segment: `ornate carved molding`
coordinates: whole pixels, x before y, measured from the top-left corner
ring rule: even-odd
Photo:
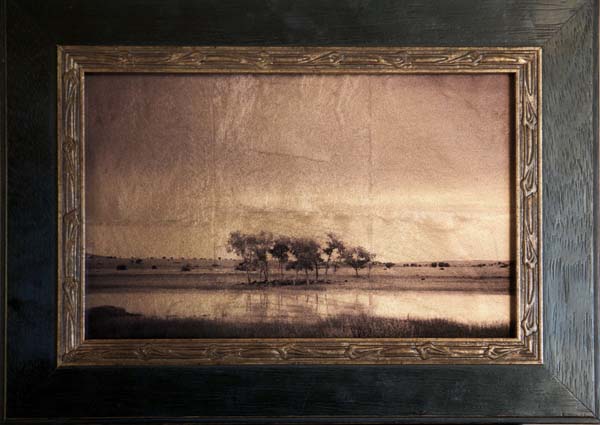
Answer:
[[[541,363],[541,345],[541,48],[404,48],[198,47],[112,47],[70,46],[58,48],[58,115],[59,199],[58,335],[58,366],[158,364],[390,364],[418,363],[451,364],[477,363],[498,364]],[[85,341],[83,333],[84,296],[83,277],[83,130],[82,126],[84,78],[86,72],[299,73],[513,73],[515,77],[515,139],[517,155],[517,269],[519,329],[518,338],[493,340],[475,339],[366,339],[278,340],[274,339],[234,340],[108,340]]]
[[[498,342],[500,343],[459,341],[432,342],[384,341],[356,342],[324,340],[319,342],[298,340],[294,342],[278,342],[274,340],[235,341],[195,340],[175,340],[123,341],[89,341],[63,356],[63,365],[70,365],[191,364],[267,364],[271,363],[304,364],[322,363],[326,364],[349,363],[355,364],[394,363],[416,364],[423,363],[437,364],[444,363],[487,363],[510,364],[515,363],[515,359],[532,362],[536,361],[534,353],[525,346],[511,342]]]
[[[398,48],[362,48],[350,47],[328,48],[276,47],[265,48],[255,47],[155,47],[125,46],[112,47],[66,46],[61,48],[64,55],[87,71],[120,72],[296,72],[370,72],[439,72],[450,71],[467,72],[471,70],[495,72],[514,71],[515,67],[527,67],[537,56],[538,49],[533,48]]]

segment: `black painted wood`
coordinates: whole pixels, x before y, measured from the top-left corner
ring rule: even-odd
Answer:
[[[7,74],[10,82],[7,89],[7,158],[8,162],[7,177],[7,285],[7,363],[8,399],[22,400],[31,387],[44,380],[52,370],[55,329],[53,317],[56,313],[56,290],[52,282],[56,273],[56,143],[52,135],[55,130],[55,107],[51,106],[54,97],[52,87],[55,86],[51,64],[52,53],[47,51],[51,41],[44,30],[27,14],[20,15],[8,5],[7,42],[7,56],[20,55],[20,61],[7,60]],[[13,32],[14,25],[22,25],[20,34]],[[22,16],[19,20],[13,20],[12,16]],[[10,409],[7,405],[7,415],[11,416]]]
[[[588,0],[460,0],[449,2],[430,0],[259,1],[125,0],[86,1],[66,0],[8,0],[7,173],[8,370],[7,415],[28,422],[52,417],[60,424],[68,417],[201,416],[185,420],[211,421],[231,415],[252,417],[257,421],[293,422],[311,418],[323,421],[414,422],[420,415],[424,422],[593,422],[598,414],[597,377],[597,283],[594,279],[597,197],[597,51],[597,1]],[[544,285],[545,366],[296,367],[102,368],[55,370],[56,260],[56,44],[167,44],[208,45],[229,44],[497,46],[516,45],[544,46]]]
[[[32,416],[55,416],[68,411],[69,416],[111,416],[123,411],[135,416],[195,416],[212,417],[245,415],[263,417],[292,416],[356,416],[405,417],[423,415],[435,417],[452,416],[472,416],[488,419],[497,415],[528,416],[534,413],[550,417],[563,416],[582,419],[590,414],[575,398],[566,396],[562,385],[555,381],[543,367],[528,367],[409,367],[399,366],[383,368],[371,367],[244,367],[180,369],[130,369],[125,371],[112,369],[76,370],[60,370],[33,394],[32,403],[22,412]],[[485,410],[470,404],[485,406]]]
[[[6,16],[5,3],[1,1],[0,6],[0,177],[0,241],[4,241],[6,236],[6,213],[5,209],[6,179],[6,90]],[[5,275],[5,263],[6,243],[0,242],[0,337],[2,342],[0,345],[0,365],[5,365],[5,359],[5,302],[6,298],[5,293],[6,282]],[[0,388],[0,420],[5,419],[5,405],[4,401],[5,389],[3,384]],[[5,377],[4,368],[0,367],[0,381],[5,383]]]
[[[593,373],[581,375],[580,370],[593,370],[595,355],[594,347],[595,282],[593,278],[594,240],[587,235],[594,233],[594,193],[598,189],[593,177],[597,165],[594,120],[594,89],[596,77],[594,73],[594,16],[590,6],[585,6],[544,46],[544,139],[543,143],[544,197],[544,265],[544,281],[548,282],[544,294],[546,332],[545,337],[545,358],[548,368],[588,407],[593,408],[595,401],[595,377]]]
[[[72,0],[52,0],[41,2],[33,0],[19,0],[22,10],[32,16],[62,43],[155,44],[256,44],[344,45],[383,44],[404,45],[539,45],[551,38],[570,17],[584,4],[584,0],[558,0],[546,1],[524,0],[455,0],[447,3],[429,0],[351,0],[347,1],[325,0],[245,0],[170,0],[106,0],[99,2],[84,2]]]

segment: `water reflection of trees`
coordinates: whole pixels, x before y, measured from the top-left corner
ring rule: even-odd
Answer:
[[[245,311],[251,319],[272,317],[302,319],[309,320],[331,315],[344,314],[358,314],[371,312],[374,306],[373,293],[359,295],[358,293],[352,295],[346,294],[344,295],[354,299],[349,301],[342,300],[339,296],[332,296],[326,292],[317,292],[297,294],[271,293],[252,291],[245,294]]]

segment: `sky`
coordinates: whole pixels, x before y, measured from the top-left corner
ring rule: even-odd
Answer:
[[[169,256],[206,258],[231,256],[225,246],[229,233],[236,230],[323,238],[327,232],[334,232],[350,245],[362,245],[384,261],[510,260],[511,256],[511,167],[512,145],[510,77],[502,74],[456,75],[256,75],[86,74],[85,125],[85,214],[86,252],[127,257]]]

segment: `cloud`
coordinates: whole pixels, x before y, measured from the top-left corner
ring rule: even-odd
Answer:
[[[254,231],[264,230],[295,235],[320,235],[332,230],[350,242],[371,247],[382,258],[405,260],[440,258],[507,258],[509,254],[510,176],[509,77],[505,75],[380,75],[335,76],[331,75],[170,75],[93,75],[86,78],[86,240],[89,248],[110,255],[211,257],[232,230]]]

